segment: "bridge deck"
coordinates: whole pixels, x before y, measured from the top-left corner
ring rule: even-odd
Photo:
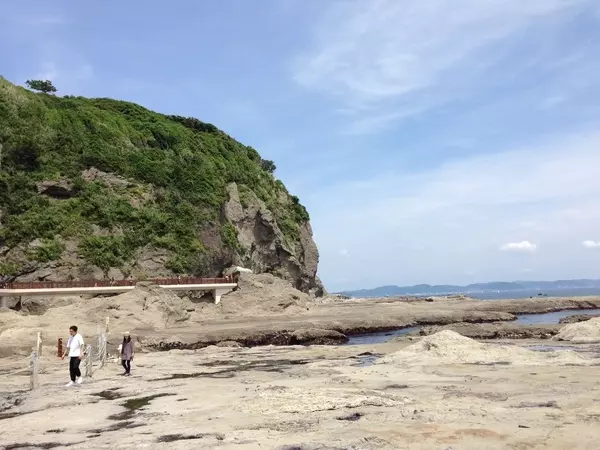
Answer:
[[[40,288],[26,289],[0,289],[0,297],[7,296],[24,296],[47,295],[77,295],[86,294],[121,293],[135,289],[133,284],[128,286],[105,286],[83,287]],[[212,291],[218,289],[232,289],[236,287],[237,283],[215,283],[213,284],[190,284],[168,285],[157,285],[163,288],[177,291],[196,290],[201,290]]]
[[[136,281],[132,280],[82,280],[84,281],[38,282],[0,283],[0,297],[37,296],[100,294],[123,293],[135,288]],[[178,278],[145,280],[166,289],[178,291],[212,291],[215,298],[215,303],[219,302],[222,295],[234,289],[237,285],[232,278],[193,278]]]

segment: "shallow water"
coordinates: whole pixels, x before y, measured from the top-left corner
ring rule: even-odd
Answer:
[[[600,347],[596,346],[588,346],[580,347],[582,346],[564,345],[547,345],[544,344],[540,345],[534,345],[526,346],[527,349],[534,351],[544,352],[561,351],[574,351],[587,357],[592,358],[600,358]]]
[[[420,329],[420,327],[411,327],[396,330],[357,335],[353,336],[349,336],[349,341],[344,345],[354,345],[371,344],[384,343],[398,336],[405,335],[412,332],[418,332]]]
[[[560,319],[573,315],[586,314],[592,315],[596,314],[600,314],[600,309],[590,309],[586,310],[568,310],[539,314],[525,314],[517,315],[518,319],[515,323],[519,324],[528,325],[542,324],[546,325],[551,324],[558,324]]]
[[[367,367],[373,365],[381,356],[381,354],[368,352],[364,352],[366,353],[362,353],[355,357],[356,360],[357,358],[357,363],[353,365],[360,367]]]
[[[509,323],[514,323],[524,325],[547,325],[558,324],[560,319],[573,315],[586,314],[592,315],[596,314],[600,314],[600,309],[585,309],[583,310],[566,310],[548,313],[536,314],[523,314],[517,315],[517,320]],[[396,337],[419,331],[421,327],[412,327],[389,331],[379,332],[357,335],[353,336],[349,336],[349,341],[344,345],[357,345],[385,343]]]
[[[559,351],[566,351],[568,350],[573,351],[577,351],[581,350],[577,347],[573,346],[549,345],[533,345],[529,346],[526,346],[527,349],[534,351],[544,352]]]

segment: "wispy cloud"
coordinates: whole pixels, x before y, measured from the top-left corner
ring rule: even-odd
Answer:
[[[536,251],[537,245],[532,243],[528,241],[523,241],[519,242],[514,242],[503,244],[500,248],[501,251],[522,252],[526,252],[528,253]]]
[[[569,252],[576,253],[572,244],[580,236],[593,234],[599,210],[600,184],[596,169],[600,164],[600,134],[594,131],[563,137],[552,137],[544,144],[508,150],[497,154],[472,156],[416,172],[391,172],[360,180],[343,183],[321,191],[312,203],[311,213],[317,229],[324,270],[334,270],[330,265],[340,264],[339,248],[347,248],[350,254],[362,256],[351,268],[359,274],[362,266],[396,267],[400,271],[393,280],[381,280],[382,284],[400,279],[444,282],[449,271],[479,265],[478,276],[482,279],[497,279],[501,274],[516,277],[521,269],[528,268],[547,274],[559,267],[563,270],[557,277],[566,276],[577,264],[564,268],[564,262]],[[512,243],[504,249],[527,251],[535,261],[527,259],[528,266],[522,267],[506,252],[498,253],[499,243]],[[374,281],[357,279],[355,285],[372,285]],[[544,257],[539,259],[535,249],[544,247]],[[424,266],[430,278],[423,280]],[[331,220],[331,211],[335,211],[335,220]]]
[[[594,248],[600,248],[600,241],[588,240],[586,240],[582,242],[582,245],[587,248],[593,249]]]
[[[600,162],[600,155],[597,150],[600,145],[600,133],[591,132],[562,137],[548,137],[546,143],[497,153],[480,155],[445,163],[431,170],[404,173],[396,171],[382,172],[372,179],[361,179],[338,184],[335,188],[335,194],[328,197],[345,203],[344,199],[352,199],[351,208],[355,208],[355,201],[366,200],[360,207],[378,211],[386,207],[391,211],[380,218],[380,222],[408,219],[452,209],[465,212],[475,208],[493,208],[551,202],[580,199],[600,192],[600,180],[597,176],[596,164]],[[523,218],[518,223],[531,223],[529,219]]]
[[[553,27],[557,16],[565,18],[593,4],[593,0],[458,0],[451,2],[440,0],[419,1],[415,0],[372,0],[368,1],[342,1],[332,2],[317,27],[314,45],[295,61],[294,81],[305,87],[335,96],[356,116],[356,132],[376,131],[392,122],[476,93],[478,85],[500,83],[498,67],[513,48],[515,38],[525,39],[532,26]],[[541,58],[525,61],[512,61],[500,70],[504,78],[510,79],[510,74],[521,69],[531,70],[532,66],[553,62]],[[551,106],[558,100],[541,101],[546,107]]]

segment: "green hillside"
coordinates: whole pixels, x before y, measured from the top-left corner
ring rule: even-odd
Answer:
[[[307,211],[272,173],[274,163],[262,160],[257,151],[238,142],[212,125],[195,119],[159,114],[132,103],[103,98],[62,97],[34,93],[14,85],[0,77],[0,275],[17,275],[27,260],[47,262],[57,259],[68,242],[75,243],[78,255],[91,264],[106,271],[111,267],[121,267],[133,258],[139,249],[149,244],[156,248],[168,250],[167,268],[176,273],[201,273],[203,257],[234,251],[238,245],[235,227],[221,218],[221,208],[226,198],[226,184],[237,182],[243,202],[243,193],[253,191],[268,207],[285,237],[293,245],[299,240],[299,226],[309,219]],[[83,172],[91,168],[113,175],[125,182],[109,184],[84,178]],[[202,239],[204,231],[218,228],[221,240],[218,245]],[[66,188],[42,195],[43,183]],[[6,257],[9,249],[14,255],[17,247],[23,250],[23,258]]]

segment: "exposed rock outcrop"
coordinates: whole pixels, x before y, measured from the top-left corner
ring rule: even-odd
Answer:
[[[556,340],[563,341],[569,341],[575,343],[596,343],[600,342],[600,316],[583,322],[574,323],[565,325],[555,337]]]
[[[600,317],[599,315],[589,314],[577,314],[569,316],[560,319],[559,322],[561,324],[569,324],[573,323],[584,322],[597,317]]]
[[[122,177],[109,173],[105,172],[93,167],[83,171],[82,178],[86,181],[96,181],[105,185],[126,188],[135,186],[135,184]]]
[[[70,198],[76,195],[77,191],[74,185],[70,181],[65,179],[62,179],[58,181],[42,181],[37,184],[38,193],[51,197],[55,198],[60,199]]]
[[[299,291],[292,286],[290,282],[269,274],[252,274],[241,272],[238,277],[238,285],[237,289],[223,296],[218,308],[222,314],[229,315],[263,316],[265,314],[291,314],[295,315],[302,314],[314,306],[314,300],[307,294]]]
[[[138,339],[143,348],[161,351],[176,349],[182,349],[193,350],[214,345],[221,347],[249,347],[269,345],[340,345],[348,342],[348,337],[341,333],[334,330],[314,328],[305,328],[296,330],[269,330],[259,329],[249,333],[237,332],[233,331],[235,341],[229,339],[221,340],[216,336],[194,336],[189,333],[184,333],[177,335],[158,333],[140,336]]]
[[[319,257],[318,250],[312,236],[312,231],[309,221],[299,226],[299,243],[293,245],[280,229],[272,213],[260,199],[252,192],[245,192],[244,205],[240,199],[240,195],[236,183],[231,183],[227,188],[229,198],[222,210],[223,220],[231,222],[237,231],[237,237],[240,247],[235,256],[234,263],[249,268],[256,273],[270,273],[290,281],[296,289],[317,296],[322,296],[325,292],[322,283],[316,275]]]
[[[499,322],[493,323],[468,323],[460,322],[442,326],[427,326],[420,329],[419,334],[425,336],[429,336],[444,330],[450,330],[472,339],[549,339],[558,333],[561,327],[558,325],[532,325],[532,326]]]

